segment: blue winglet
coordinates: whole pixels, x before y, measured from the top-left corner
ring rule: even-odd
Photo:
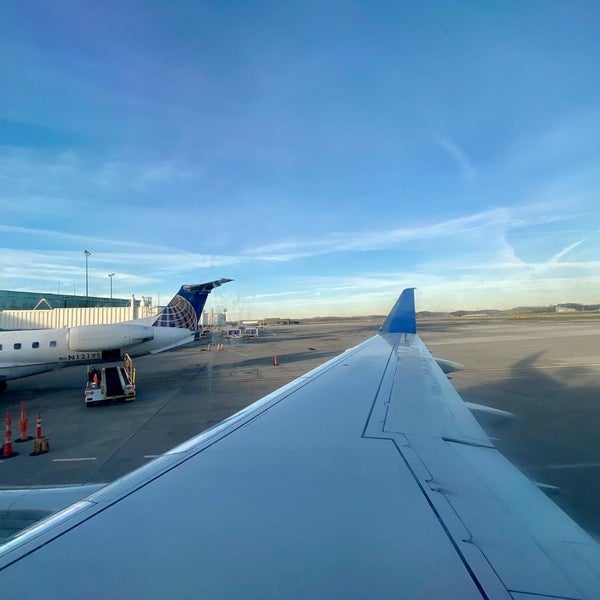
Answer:
[[[416,318],[415,313],[414,288],[408,288],[403,291],[380,329],[382,333],[416,333]]]

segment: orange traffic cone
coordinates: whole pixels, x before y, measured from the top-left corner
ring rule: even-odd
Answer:
[[[17,454],[13,452],[12,440],[11,439],[12,435],[11,426],[12,420],[10,412],[6,412],[6,418],[5,441],[3,447],[3,458],[9,458]]]
[[[36,438],[35,436],[33,451],[29,456],[36,456],[45,453],[49,452],[49,440],[42,436],[42,424],[41,413],[38,412],[36,422]]]
[[[15,441],[18,443],[24,442],[33,439],[32,436],[28,436],[28,420],[26,415],[25,404],[24,402],[21,402],[20,409],[20,418],[19,423],[20,437]]]
[[[42,424],[41,413],[38,412],[36,422],[36,439],[42,439]]]

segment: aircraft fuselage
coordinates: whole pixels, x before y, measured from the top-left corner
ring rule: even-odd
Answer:
[[[132,323],[122,323],[113,325],[94,325],[55,329],[25,330],[0,332],[0,381],[25,377],[73,365],[120,360],[125,353],[134,356],[163,351],[192,341],[195,335],[188,329],[172,327],[155,327]]]

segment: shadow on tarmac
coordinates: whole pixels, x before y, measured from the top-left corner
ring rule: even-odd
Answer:
[[[505,377],[499,377],[499,371],[493,372],[494,380],[473,385],[467,369],[464,376],[456,374],[454,384],[465,401],[477,402],[514,413],[515,419],[486,428],[486,432],[496,439],[495,446],[531,479],[560,487],[560,493],[552,499],[590,534],[600,541],[600,402],[597,370],[581,366],[566,366],[550,367],[538,364],[545,352],[540,350],[512,364]]]

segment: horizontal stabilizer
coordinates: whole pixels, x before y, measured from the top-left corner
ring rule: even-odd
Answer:
[[[182,289],[188,292],[193,293],[209,292],[213,289],[234,280],[227,278],[221,278],[221,279],[205,283],[199,284],[187,284],[182,286]]]
[[[416,318],[415,313],[414,288],[408,288],[403,291],[380,329],[381,333],[416,333]]]
[[[156,318],[152,325],[159,327],[173,327],[187,329],[194,332],[198,327],[198,322],[201,318],[205,303],[208,296],[213,289],[233,280],[226,278],[200,284],[183,285],[175,296]]]

